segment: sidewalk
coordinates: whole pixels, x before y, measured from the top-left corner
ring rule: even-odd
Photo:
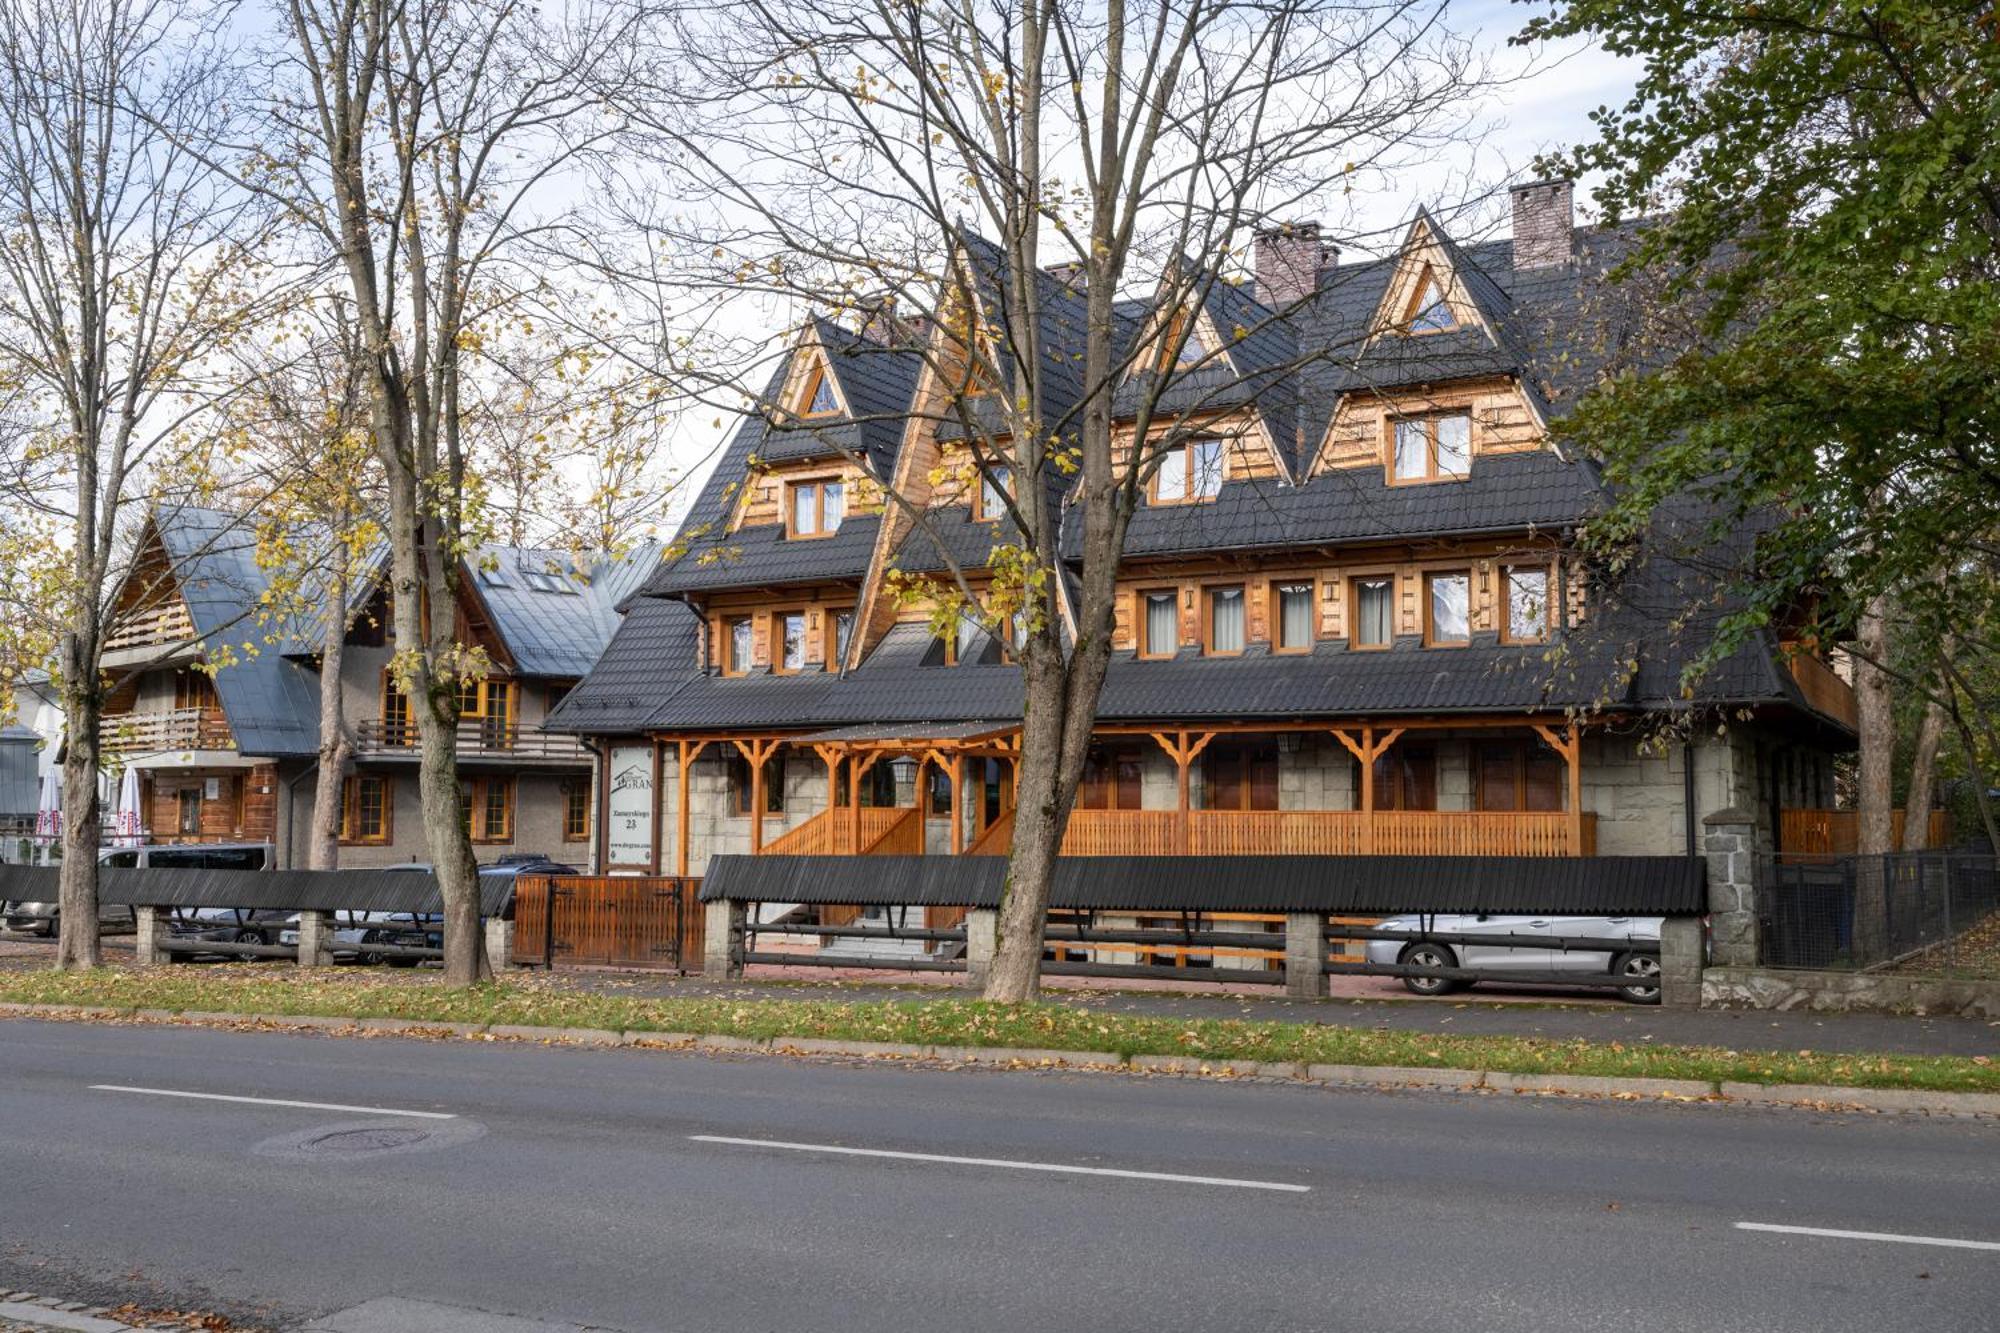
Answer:
[[[1442,1000],[1347,999],[1300,1001],[1273,995],[1064,989],[1048,992],[1044,1002],[1104,1012],[1197,1019],[1245,1019],[1468,1035],[1497,1035],[1630,1044],[1696,1045],[1741,1050],[1844,1052],[2000,1058],[2000,1021],[1946,1017],[1677,1009],[1575,1000],[1574,993],[1514,991],[1512,999],[1496,1002],[1476,991]],[[842,1002],[885,1001],[919,1003],[965,993],[931,985],[889,985],[863,982],[709,981],[700,978],[566,970],[532,984],[618,995],[724,997],[752,1002],[765,998]]]

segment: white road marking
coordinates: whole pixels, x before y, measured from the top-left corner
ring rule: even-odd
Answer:
[[[729,1145],[947,1164],[988,1167],[1051,1173],[1073,1174],[1299,1193],[1310,1192],[1311,1186],[1279,1182],[1107,1168],[1062,1164],[920,1153],[825,1144],[816,1144],[710,1135],[690,1135],[692,1141]]]
[[[457,1118],[456,1114],[446,1113],[294,1100],[115,1085],[89,1085],[92,1090],[107,1091],[176,1098],[334,1111],[397,1117],[446,1120]]]
[[[1737,1222],[1734,1227],[1740,1230],[1843,1239],[1932,1246],[1987,1251],[2000,1251],[2000,1242],[1914,1235],[1748,1222]]]

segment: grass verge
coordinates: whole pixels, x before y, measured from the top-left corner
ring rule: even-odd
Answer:
[[[1484,1035],[1457,1036],[1250,1020],[1191,1020],[1105,1013],[1053,1003],[1015,1008],[959,999],[855,1003],[774,998],[632,997],[575,991],[541,980],[508,980],[456,991],[418,974],[392,981],[347,973],[308,975],[243,968],[148,970],[102,969],[92,973],[0,972],[0,1001],[274,1015],[312,1015],[728,1035],[757,1039],[808,1037],[948,1046],[1008,1047],[1187,1056],[1212,1061],[1245,1060],[1433,1068],[1981,1092],[2000,1092],[2000,1062],[1980,1057],[1744,1052],[1710,1047],[1592,1042]]]

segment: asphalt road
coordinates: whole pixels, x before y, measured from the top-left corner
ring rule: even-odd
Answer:
[[[2000,1125],[1972,1122],[1539,1099],[1361,1092],[1119,1076],[957,1071],[659,1053],[18,1022],[0,1024],[0,1289],[262,1310],[272,1326],[371,1329],[503,1328],[497,1320],[377,1297],[615,1330],[1416,1329],[1993,1330],[2000,1305]],[[1976,1242],[1989,1249],[1739,1229],[1740,1222]],[[163,1091],[329,1104],[302,1106],[157,1095]]]

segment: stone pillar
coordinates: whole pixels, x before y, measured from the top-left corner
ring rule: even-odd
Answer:
[[[710,979],[739,978],[743,972],[740,947],[746,918],[744,905],[739,902],[717,900],[705,903],[704,961],[703,974]]]
[[[1733,806],[1713,813],[1704,819],[1703,851],[1707,862],[1708,896],[1714,963],[1719,966],[1753,966],[1758,962],[1757,877],[1757,827],[1754,813]]]
[[[1286,916],[1285,983],[1287,997],[1317,999],[1327,995],[1325,917],[1318,913],[1291,913]]]
[[[296,932],[297,963],[302,969],[333,966],[332,927],[329,914],[323,911],[303,911],[298,914]]]
[[[170,958],[162,946],[166,933],[161,909],[155,906],[141,905],[134,908],[136,924],[136,965],[151,966],[166,963]]]
[[[968,911],[964,924],[967,933],[965,960],[966,966],[964,986],[973,989],[983,989],[997,948],[998,924],[998,913],[996,909],[975,908]]]
[[[514,922],[496,917],[484,920],[485,945],[490,967],[497,973],[513,966],[512,955],[515,932]]]
[[[1701,918],[1692,916],[1665,917],[1661,930],[1662,1005],[1680,1008],[1695,1008],[1700,1006],[1704,960],[1704,935]]]

